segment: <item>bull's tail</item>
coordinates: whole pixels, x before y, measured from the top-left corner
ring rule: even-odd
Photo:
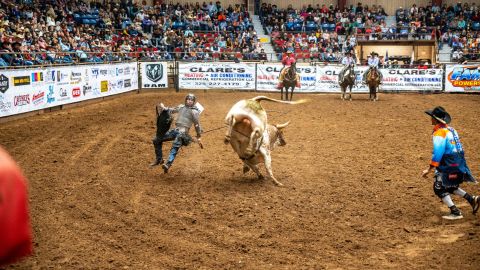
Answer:
[[[267,100],[268,101],[280,103],[287,104],[292,104],[290,105],[306,103],[307,101],[306,99],[302,99],[295,101],[284,101],[271,98],[264,96],[258,96],[251,99],[250,100],[254,101],[259,102],[263,100]]]

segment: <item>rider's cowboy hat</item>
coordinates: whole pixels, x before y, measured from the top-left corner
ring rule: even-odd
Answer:
[[[444,124],[449,124],[451,121],[451,117],[442,106],[438,106],[431,110],[426,110],[425,113],[429,115],[433,118]]]

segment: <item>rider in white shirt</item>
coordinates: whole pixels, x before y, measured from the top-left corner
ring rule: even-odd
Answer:
[[[341,63],[346,66],[347,66],[351,64],[355,64],[355,60],[352,56],[352,55],[350,51],[347,51],[344,58],[342,59]]]
[[[345,57],[342,59],[341,64],[344,65],[344,66],[342,70],[339,75],[339,82],[342,82],[343,80],[344,74],[347,68],[350,64],[355,65],[355,60],[353,56],[352,55],[351,51],[347,51],[345,54]]]
[[[366,85],[366,79],[367,75],[370,71],[370,70],[374,68],[378,71],[380,79],[380,84],[382,84],[383,76],[381,72],[378,69],[380,61],[379,57],[378,59],[378,54],[374,52],[370,52],[372,53],[368,56],[368,64],[369,68],[368,69],[363,75],[363,80]]]

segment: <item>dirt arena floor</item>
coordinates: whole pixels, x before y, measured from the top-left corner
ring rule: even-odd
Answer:
[[[272,156],[274,174],[285,187],[276,187],[271,180],[257,180],[253,173],[242,174],[242,164],[229,145],[223,145],[224,128],[203,135],[204,150],[193,144],[181,150],[170,172],[165,175],[160,167],[151,170],[147,165],[155,158],[151,139],[155,132],[154,105],[159,102],[172,106],[182,102],[186,92],[176,93],[170,90],[126,95],[101,102],[35,116],[0,124],[0,142],[18,161],[28,179],[35,255],[6,269],[367,269],[480,269],[480,214],[473,216],[469,205],[463,199],[453,197],[466,218],[452,222],[440,218],[448,210],[433,193],[431,180],[419,176],[429,163],[431,152],[431,120],[423,111],[440,104],[450,112],[463,142],[470,168],[480,178],[480,95],[430,94],[380,94],[380,102],[369,102],[366,95],[356,95],[353,102],[341,101],[338,95],[296,95],[310,100],[308,104],[286,105],[263,102],[272,123],[292,122],[285,130],[287,146],[275,149]],[[231,106],[240,99],[256,96],[254,92],[196,91],[197,98],[206,109],[201,118],[204,131],[222,127],[224,117]],[[465,190],[480,195],[480,186],[464,184]],[[165,143],[164,154],[172,144]],[[266,94],[277,99],[278,94]]]

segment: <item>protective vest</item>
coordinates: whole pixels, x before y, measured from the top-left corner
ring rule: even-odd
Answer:
[[[179,128],[184,128],[187,134],[192,125],[194,125],[198,136],[201,134],[201,129],[199,121],[199,113],[198,109],[194,106],[192,107],[188,107],[184,105],[180,105],[178,108],[178,114],[176,122],[176,127]]]

